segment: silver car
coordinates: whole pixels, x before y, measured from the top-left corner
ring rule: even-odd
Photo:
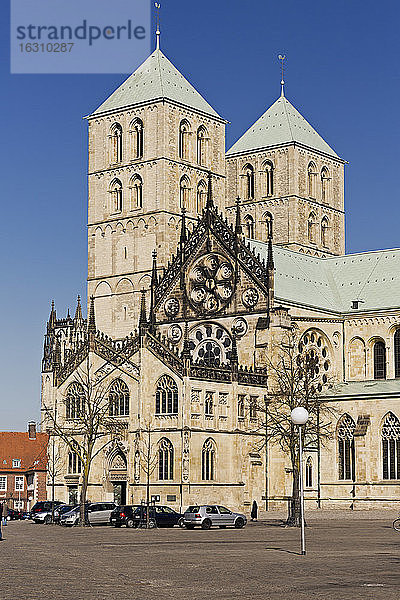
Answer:
[[[213,526],[224,528],[228,526],[232,526],[238,529],[243,528],[247,522],[247,518],[244,514],[232,512],[224,506],[216,505],[195,505],[187,507],[189,508],[184,512],[183,522],[187,529],[192,529],[196,526],[201,526],[202,529],[209,529]]]
[[[87,508],[89,524],[109,524],[111,512],[118,506],[114,503],[106,502],[91,503]],[[60,518],[60,525],[73,526],[79,524],[80,514],[80,508],[78,505],[76,508],[64,514]]]

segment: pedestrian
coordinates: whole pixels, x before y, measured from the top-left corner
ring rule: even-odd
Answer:
[[[258,506],[256,500],[254,500],[252,504],[251,515],[251,521],[257,521],[258,510]]]
[[[1,524],[2,525],[3,507],[3,503],[0,503],[0,541],[4,540],[3,539],[2,534]]]
[[[7,523],[8,509],[6,501],[4,501],[3,506],[3,517],[2,515],[3,521],[3,526],[7,526]]]

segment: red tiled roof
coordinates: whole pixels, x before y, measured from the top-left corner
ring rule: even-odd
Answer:
[[[6,471],[25,472],[31,470],[41,470],[46,469],[47,459],[47,447],[49,439],[49,435],[45,433],[36,433],[36,439],[29,439],[28,432],[0,432],[0,471]],[[21,468],[13,468],[12,463],[13,459],[21,459]]]

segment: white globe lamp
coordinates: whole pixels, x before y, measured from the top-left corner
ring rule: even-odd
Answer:
[[[291,411],[291,419],[293,424],[299,426],[303,425],[308,421],[309,415],[308,411],[305,408],[301,407],[297,407]]]

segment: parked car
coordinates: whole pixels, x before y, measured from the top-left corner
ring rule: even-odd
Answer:
[[[19,520],[23,518],[22,513],[22,511],[17,510],[9,508],[7,510],[7,519],[8,521],[15,520]]]
[[[36,503],[35,504],[32,508],[30,512],[30,519],[33,519],[34,515],[38,513],[45,512],[51,512],[52,505],[52,501],[40,501]],[[62,502],[57,500],[56,500],[55,500],[53,505],[57,506],[65,503]]]
[[[87,505],[87,509],[88,519],[90,524],[109,524],[111,512],[115,509],[116,505],[115,503],[103,502],[91,503]],[[60,525],[70,526],[77,525],[80,519],[80,506],[78,506],[73,509],[65,513],[60,516]]]
[[[146,521],[146,506],[138,505],[123,505],[115,508],[112,512],[110,518],[110,523],[116,527],[120,527],[124,525],[129,528],[138,527],[140,523]],[[149,519],[158,527],[172,527],[183,522],[183,515],[175,511],[171,508],[167,506],[160,506],[151,506],[149,512]]]
[[[188,507],[184,514],[183,520],[184,524],[187,529],[192,529],[196,526],[201,526],[202,529],[209,529],[213,526],[219,526],[220,528],[224,528],[228,526],[233,526],[238,529],[243,528],[247,522],[247,518],[244,514],[232,512],[224,506],[214,505],[196,505]]]
[[[32,519],[35,523],[50,524],[52,521],[52,510],[51,505],[48,509],[38,512],[33,515]],[[73,509],[75,505],[58,504],[58,505],[54,507],[54,522],[57,523],[59,522],[60,514],[67,512]]]

